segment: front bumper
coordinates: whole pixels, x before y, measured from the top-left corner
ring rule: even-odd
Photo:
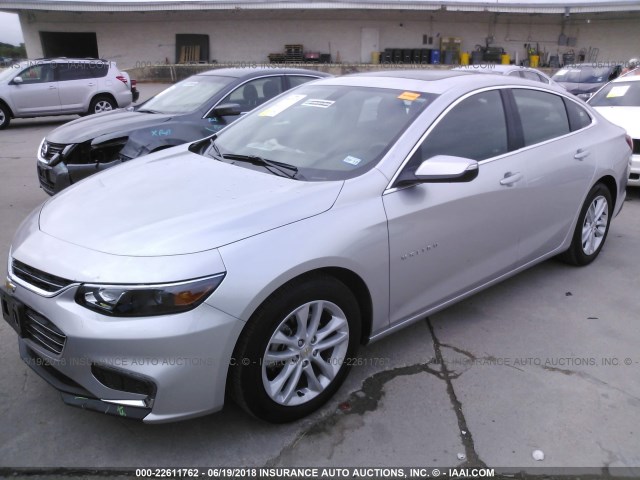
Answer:
[[[39,160],[37,162],[37,170],[38,178],[41,188],[49,195],[53,195],[61,191],[71,185],[70,175],[66,165],[62,162],[52,167]]]
[[[189,312],[173,315],[131,318],[108,317],[88,310],[75,303],[74,297],[77,286],[72,286],[55,297],[45,298],[17,284],[14,291],[1,289],[3,316],[18,333],[21,358],[39,375],[61,392],[65,403],[108,414],[140,419],[148,423],[159,423],[191,418],[220,410],[224,404],[226,377],[234,346],[243,326],[243,322],[204,303]],[[49,337],[40,337],[32,331],[34,317],[50,328],[41,331]],[[10,305],[17,305],[30,313],[29,317],[22,311],[18,326]],[[111,372],[119,382],[117,389],[112,379],[105,380],[104,371]],[[147,385],[147,389],[133,388],[129,385]],[[53,345],[61,353],[56,353],[49,345]]]

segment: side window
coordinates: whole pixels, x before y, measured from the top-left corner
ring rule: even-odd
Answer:
[[[58,81],[63,81],[82,80],[86,79],[93,78],[93,75],[91,69],[91,65],[87,63],[65,63],[57,65]]]
[[[535,90],[517,89],[512,90],[522,124],[524,137],[524,146],[528,146],[570,133],[569,123],[564,103],[561,97],[550,93]]]
[[[473,95],[461,102],[445,115],[430,133],[416,153],[420,157],[412,159],[410,163],[414,169],[423,161],[437,155],[447,155],[463,157],[479,161],[506,153],[508,150],[506,121],[501,96],[498,90],[494,90]]]
[[[565,104],[569,119],[571,131],[576,131],[589,126],[592,122],[591,118],[587,111],[576,103],[568,99],[564,99]]]
[[[516,77],[521,78],[521,76],[520,71],[516,70],[514,70],[508,74],[508,76],[512,76]]]
[[[92,78],[101,78],[106,77],[108,73],[111,65],[107,62],[92,62],[90,65],[90,74]]]
[[[282,92],[282,78],[278,76],[266,77],[252,80],[242,85],[222,100],[221,104],[226,103],[238,103],[243,111],[249,111],[268,100],[276,96]]]
[[[294,88],[298,86],[308,82],[316,79],[315,77],[305,76],[297,76],[289,75],[288,78],[290,86],[290,88]]]
[[[32,66],[22,71],[19,76],[21,76],[24,84],[34,84],[51,82],[55,81],[54,78],[54,72],[50,64],[44,64]]]
[[[522,74],[525,79],[527,79],[539,82],[541,81],[541,77],[534,72],[528,71],[529,70],[524,70],[523,69]]]

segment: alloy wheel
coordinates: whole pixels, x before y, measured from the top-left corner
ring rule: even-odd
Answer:
[[[332,302],[317,300],[302,305],[289,314],[278,326],[268,342],[262,361],[262,377],[263,385],[268,396],[277,403],[286,406],[300,405],[313,399],[325,390],[331,383],[342,367],[349,344],[349,324],[343,310]]]
[[[598,250],[604,239],[606,232],[609,219],[609,211],[607,199],[601,195],[594,198],[586,213],[582,229],[582,246],[583,252],[587,255],[591,255]]]

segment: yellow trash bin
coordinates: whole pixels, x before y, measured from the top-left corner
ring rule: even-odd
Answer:
[[[380,52],[376,51],[375,51],[371,53],[371,63],[374,64],[379,64],[380,62]]]
[[[462,52],[460,56],[460,64],[463,65],[469,65],[470,61],[470,54],[467,52]]]
[[[501,64],[505,65],[509,65],[510,63],[510,55],[508,54],[502,54],[501,57]]]
[[[539,55],[530,55],[529,58],[530,67],[535,68],[537,68],[539,63]]]

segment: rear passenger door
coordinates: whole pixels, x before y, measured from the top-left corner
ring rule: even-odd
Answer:
[[[592,121],[587,111],[576,102],[554,93],[533,89],[515,88],[510,90],[513,96],[515,113],[520,120],[523,145],[518,154],[524,160],[523,165],[527,180],[527,187],[524,191],[529,208],[526,212],[520,254],[523,263],[536,259],[559,247],[571,232],[570,227],[580,208],[582,201],[588,190],[595,171],[595,157],[593,149],[597,141],[588,128]]]
[[[58,82],[61,107],[61,112],[77,112],[86,110],[90,101],[97,89],[97,80],[95,79],[94,64],[83,62],[71,62],[67,63],[58,64],[56,70]]]

